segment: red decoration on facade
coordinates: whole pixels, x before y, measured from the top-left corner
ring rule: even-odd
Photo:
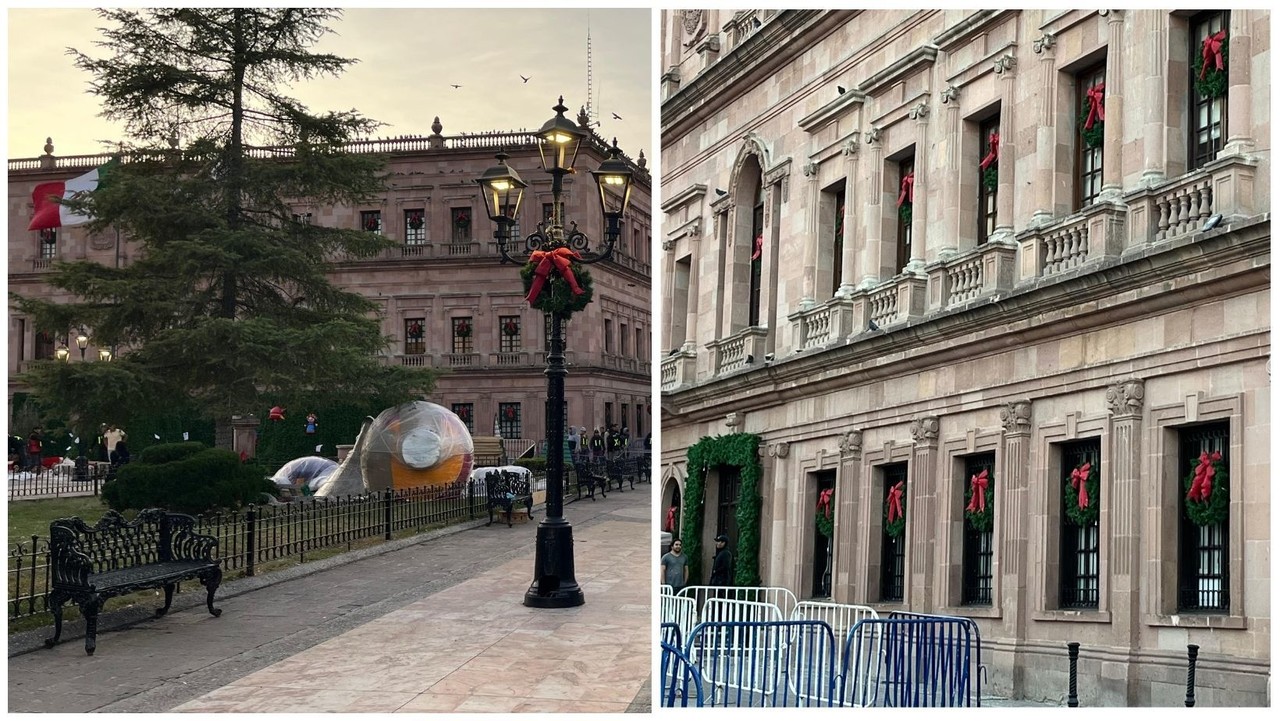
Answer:
[[[1201,452],[1198,466],[1194,471],[1194,477],[1186,498],[1193,501],[1207,502],[1212,492],[1212,481],[1215,474],[1213,463],[1221,460],[1221,454],[1216,451],[1211,454],[1207,452]]]
[[[913,196],[914,176],[914,172],[909,172],[901,179],[900,194],[896,203],[900,207],[904,202],[913,203]]]
[[[413,321],[408,328],[408,336],[412,339],[420,339],[423,334],[423,328],[421,322]]]
[[[1215,70],[1220,71],[1224,69],[1222,53],[1222,44],[1226,37],[1225,29],[1220,31],[1203,39],[1202,44],[1202,68],[1198,79],[1203,80],[1206,71],[1211,61],[1215,63]]]
[[[755,239],[753,253],[750,260],[756,260],[760,258],[762,254],[762,235],[758,235]]]
[[[1095,119],[1100,122],[1105,122],[1105,112],[1104,99],[1105,83],[1100,83],[1086,90],[1087,97],[1089,104],[1089,112],[1084,126],[1086,130],[1092,129]]]
[[[578,284],[572,272],[570,264],[572,259],[582,259],[578,253],[568,248],[561,247],[550,251],[534,251],[530,256],[530,262],[535,263],[534,277],[526,301],[531,305],[536,301],[551,271],[555,269],[568,284],[574,295],[580,295],[585,292]]]
[[[822,491],[818,497],[818,511],[823,513],[827,518],[831,518],[831,508],[834,489],[829,488]]]
[[[677,509],[674,505],[668,508],[666,516],[665,530],[672,533],[675,533],[675,525]]]
[[[999,132],[992,132],[989,137],[989,152],[980,163],[980,170],[986,170],[990,164],[997,162],[999,146]]]
[[[379,220],[377,216],[370,215],[365,222],[365,229],[368,231],[377,231],[379,228]]]
[[[1089,506],[1089,499],[1086,484],[1091,468],[1090,462],[1086,462],[1073,470],[1070,478],[1072,487],[1078,491],[1078,508],[1083,510]]]
[[[516,412],[514,407],[508,406],[505,410],[504,414],[507,420],[514,420],[516,416]]]
[[[904,481],[900,481],[890,489],[888,496],[888,521],[891,523],[904,516],[902,506],[902,501]]]
[[[421,213],[414,213],[410,215],[408,224],[411,229],[417,230],[423,227],[423,218]]]
[[[506,336],[516,336],[519,332],[519,326],[515,321],[509,320],[503,324],[503,331]]]
[[[965,508],[967,512],[974,512],[981,513],[986,511],[986,490],[989,485],[988,469],[984,469],[979,474],[971,476],[971,488],[972,494],[969,505]]]

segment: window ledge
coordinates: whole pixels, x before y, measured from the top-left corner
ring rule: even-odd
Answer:
[[[1088,623],[1099,623],[1108,624],[1112,622],[1110,611],[1082,610],[1058,609],[1031,611],[1030,618],[1035,621],[1058,621]]]
[[[1242,630],[1247,628],[1247,619],[1242,616],[1234,616],[1219,614],[1187,613],[1168,615],[1144,615],[1144,621],[1148,626],[1165,627],[1196,628],[1216,628]]]
[[[933,613],[939,615],[943,615],[976,618],[989,618],[998,619],[1002,618],[1002,610],[994,606],[960,606],[956,607],[944,607],[936,609]]]

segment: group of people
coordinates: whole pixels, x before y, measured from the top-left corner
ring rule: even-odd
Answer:
[[[601,460],[614,454],[628,449],[632,441],[630,431],[625,424],[620,427],[611,423],[604,428],[596,427],[590,436],[586,427],[570,426],[566,438],[569,450],[575,460]],[[647,433],[644,438],[644,450],[650,450],[651,435]]]
[[[683,554],[683,545],[679,538],[672,540],[670,551],[661,557],[662,577],[663,584],[671,586],[673,595],[689,584],[688,558]],[[715,539],[716,550],[707,586],[732,586],[732,553],[728,548],[728,535],[720,534]]]
[[[19,436],[11,436],[9,440],[9,459],[14,469],[38,473],[42,468],[47,455],[45,451],[49,441],[41,427],[35,427],[24,440]],[[130,461],[130,456],[127,444],[127,435],[124,430],[113,424],[101,424],[94,451],[95,460],[111,463],[114,469]]]

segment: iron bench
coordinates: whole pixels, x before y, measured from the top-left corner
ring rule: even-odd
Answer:
[[[607,498],[606,492],[609,480],[605,473],[603,463],[593,463],[581,461],[575,461],[573,467],[577,483],[577,497],[581,499],[583,488],[587,490],[589,499],[595,500],[595,494],[598,489],[602,498]]]
[[[85,650],[90,656],[95,652],[98,615],[107,599],[150,588],[164,588],[165,604],[154,612],[157,618],[169,611],[177,584],[183,580],[198,579],[207,589],[206,606],[214,617],[221,616],[221,610],[213,607],[213,598],[223,575],[216,557],[217,539],[193,532],[195,519],[190,515],[167,512],[161,509],[147,509],[139,512],[134,521],[128,522],[117,512],[109,511],[92,528],[78,517],[59,519],[51,522],[49,547],[51,576],[48,605],[54,617],[54,635],[44,642],[49,649],[59,642],[62,631],[62,606],[69,600],[78,606],[86,622]]]
[[[529,481],[517,474],[503,471],[496,471],[486,475],[485,480],[489,520],[486,526],[491,525],[493,521],[493,511],[497,507],[507,514],[508,527],[512,526],[513,507],[517,504],[525,505],[528,516],[532,519],[532,495]]]

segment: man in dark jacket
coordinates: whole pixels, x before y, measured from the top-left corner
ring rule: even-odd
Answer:
[[[712,564],[709,585],[716,586],[727,586],[731,585],[732,552],[727,548],[728,539],[727,535],[722,534],[715,537],[716,551]]]

